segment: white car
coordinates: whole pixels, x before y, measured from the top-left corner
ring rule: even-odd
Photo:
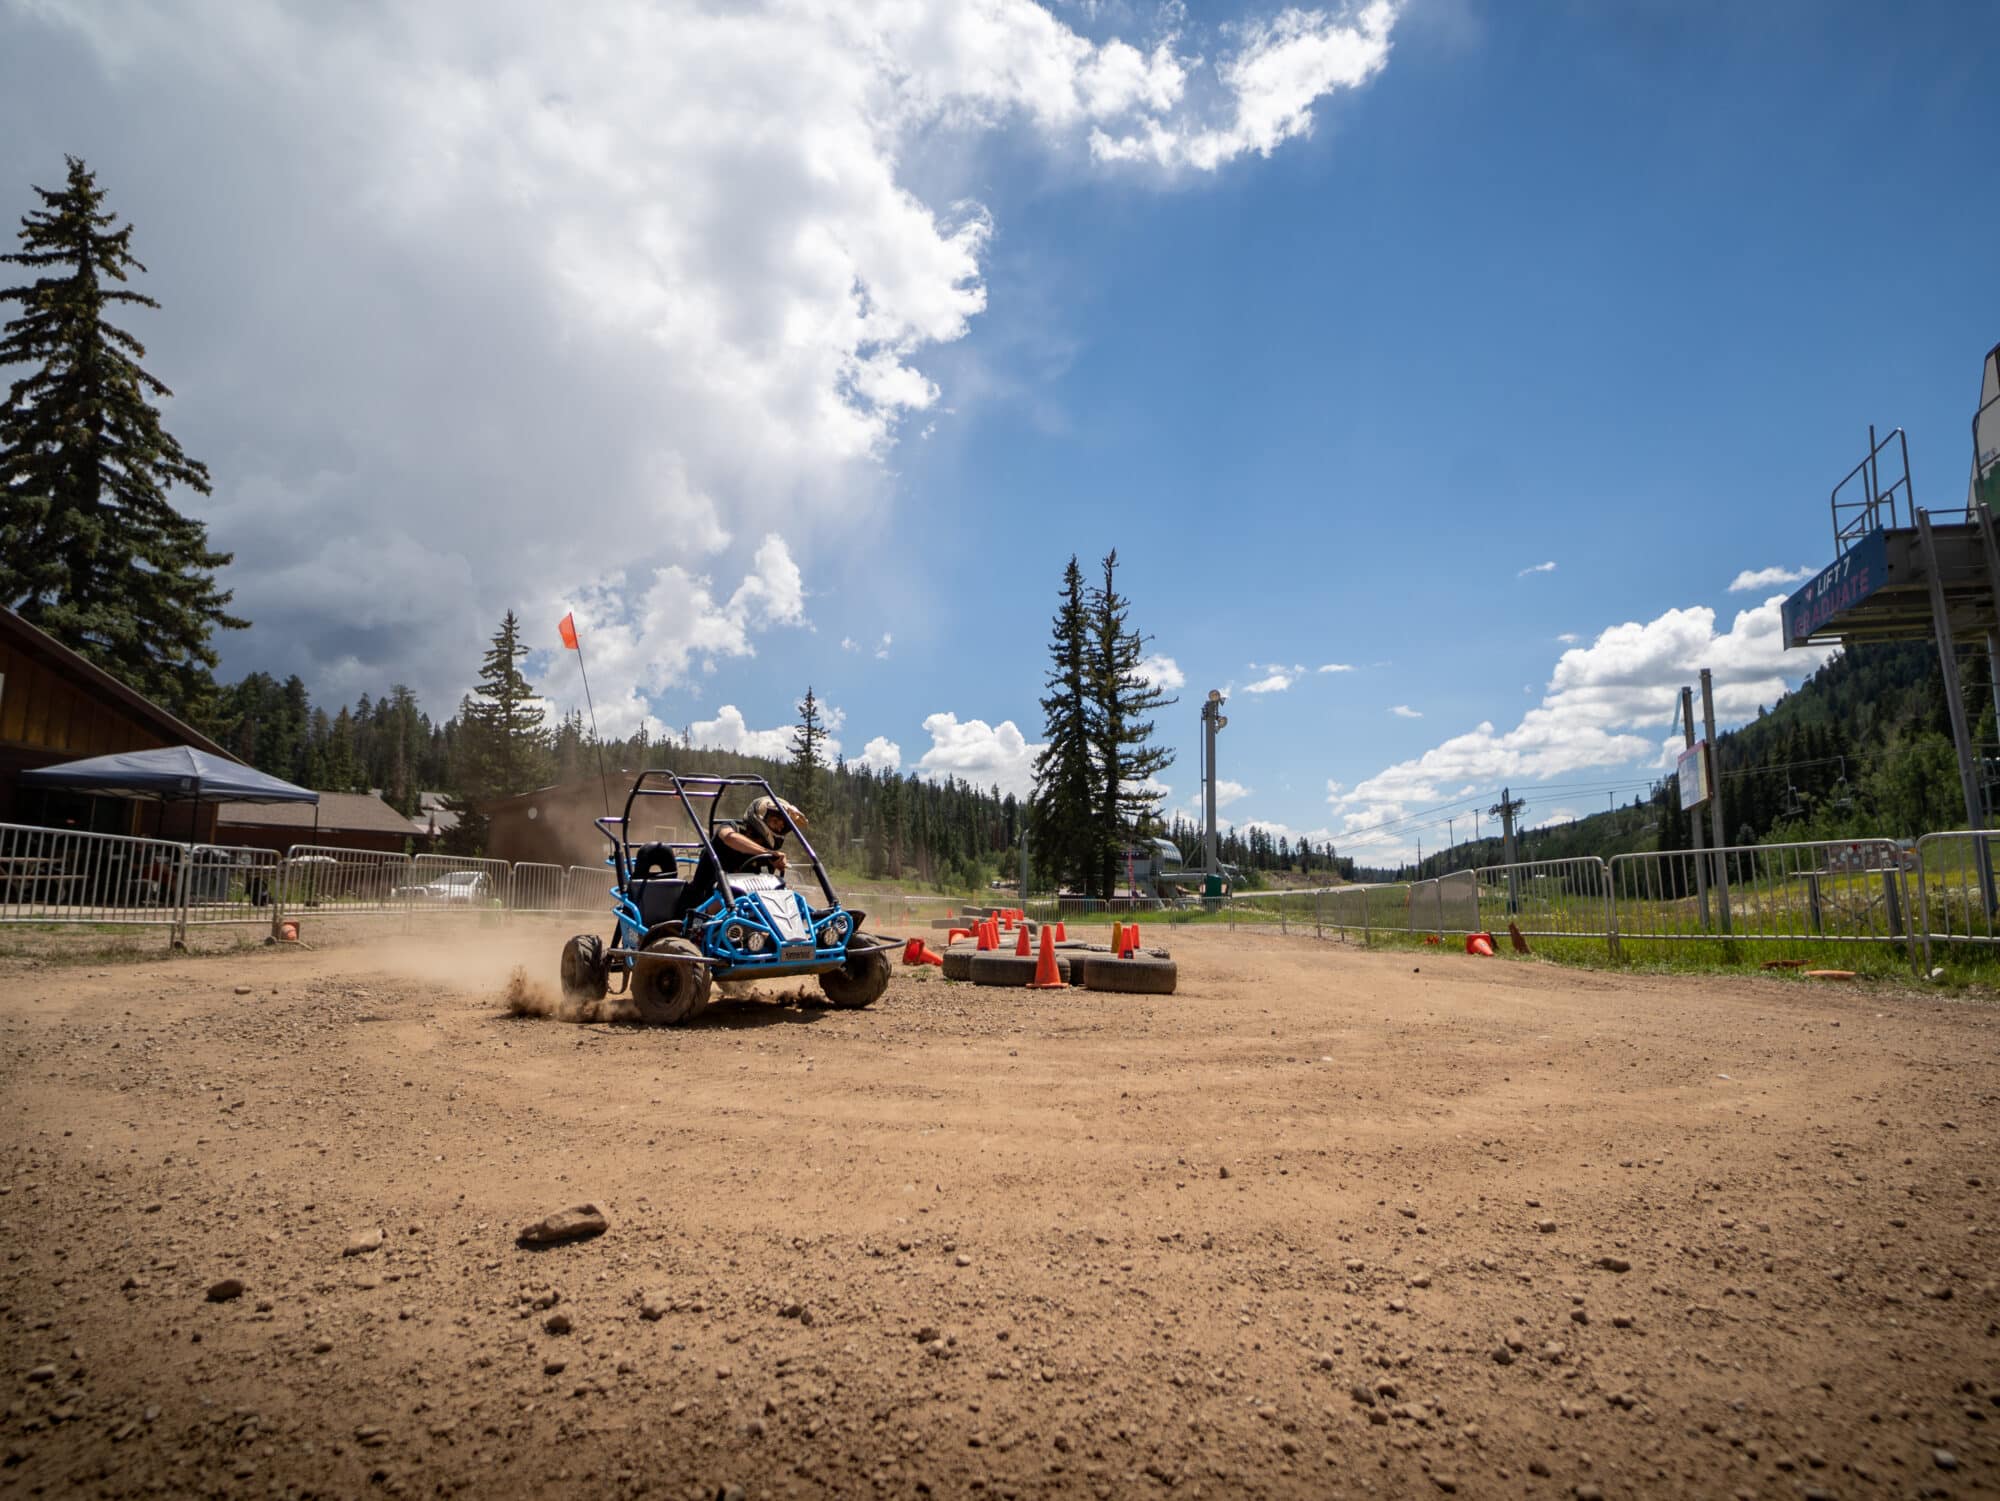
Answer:
[[[486,873],[478,871],[453,871],[425,884],[397,887],[393,894],[398,899],[419,902],[453,905],[483,904],[492,897],[492,882]]]

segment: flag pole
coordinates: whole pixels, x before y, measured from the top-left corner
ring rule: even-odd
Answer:
[[[595,724],[594,707],[588,685],[587,672],[580,643],[580,634],[576,630],[572,613],[564,618],[570,640],[566,643],[577,651],[579,667],[591,720],[591,725],[600,771],[600,781],[606,816],[611,814],[608,790],[608,780],[604,766],[603,745]]]

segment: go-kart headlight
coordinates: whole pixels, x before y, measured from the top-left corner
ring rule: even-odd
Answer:
[[[752,953],[762,953],[767,946],[767,936],[762,930],[750,929],[744,940],[744,946]]]
[[[827,944],[837,944],[845,941],[848,928],[848,919],[843,915],[830,919],[825,925],[823,931]]]
[[[746,931],[740,923],[729,923],[725,930],[725,939],[732,948],[740,948],[744,946],[746,937]]]

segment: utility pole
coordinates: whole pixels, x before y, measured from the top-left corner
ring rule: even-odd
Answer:
[[[1702,823],[1703,809],[1698,803],[1690,812],[1690,821],[1700,916],[1703,929],[1707,928],[1709,920],[1708,878],[1704,851],[1705,839]],[[1692,688],[1684,686],[1681,691],[1681,715],[1684,727],[1686,747],[1691,751],[1696,743],[1692,702]]]
[[[1213,907],[1221,897],[1221,865],[1218,852],[1216,764],[1215,760],[1216,736],[1228,721],[1221,711],[1226,700],[1220,690],[1210,690],[1202,706],[1204,795],[1205,827],[1203,853],[1204,880],[1203,893],[1206,905]]]
[[[1722,852],[1727,845],[1719,777],[1720,769],[1716,743],[1711,670],[1705,667],[1699,672],[1710,779],[1710,810],[1716,866],[1716,885],[1717,905],[1722,931],[1726,934],[1732,932],[1728,885],[1727,856]]]
[[[1449,849],[1451,853],[1455,854],[1456,845],[1455,836],[1455,818],[1448,816],[1447,822],[1448,828]],[[1448,866],[1453,863],[1449,858],[1446,862]]]
[[[1516,879],[1515,819],[1525,805],[1523,800],[1511,798],[1511,788],[1503,787],[1502,801],[1487,810],[1490,815],[1500,816],[1503,826],[1503,861],[1507,868],[1508,896],[1508,912],[1513,913],[1518,911]]]

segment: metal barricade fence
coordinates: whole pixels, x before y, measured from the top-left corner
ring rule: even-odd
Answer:
[[[406,894],[411,878],[411,858],[401,854],[302,844],[290,846],[277,871],[277,903],[281,913],[312,910],[324,913],[358,914],[402,911],[408,899]]]
[[[1912,869],[1906,878],[1916,884],[1917,925],[1920,933],[1924,968],[1931,967],[1933,944],[1992,945],[2000,940],[1995,913],[1985,894],[1993,888],[1994,863],[2000,852],[1995,846],[2000,834],[1959,831],[1928,834],[1917,840]]]
[[[1612,905],[1610,869],[1601,858],[1590,856],[1482,867],[1467,872],[1475,885],[1474,927],[1448,927],[1446,932],[1502,932],[1513,926],[1527,937],[1604,939],[1616,955],[1618,930]]]
[[[172,841],[16,825],[0,825],[0,921],[49,923],[105,923],[179,926],[186,847]]]
[[[1803,842],[1619,855],[1609,862],[1615,927],[1620,939],[1638,941],[1740,940],[1750,942],[1913,943],[1900,849],[1893,839]]]
[[[568,866],[564,883],[563,912],[594,915],[609,911],[613,875],[608,866]]]
[[[455,913],[490,912],[503,908],[509,887],[510,865],[502,860],[422,853],[411,858],[408,884],[404,893],[410,911],[422,913]]]
[[[506,906],[511,912],[556,913],[565,910],[568,869],[560,865],[533,863],[518,863],[508,873],[506,884]]]
[[[198,845],[187,851],[183,889],[182,926],[270,922],[277,903],[281,857],[276,850],[253,847]]]

